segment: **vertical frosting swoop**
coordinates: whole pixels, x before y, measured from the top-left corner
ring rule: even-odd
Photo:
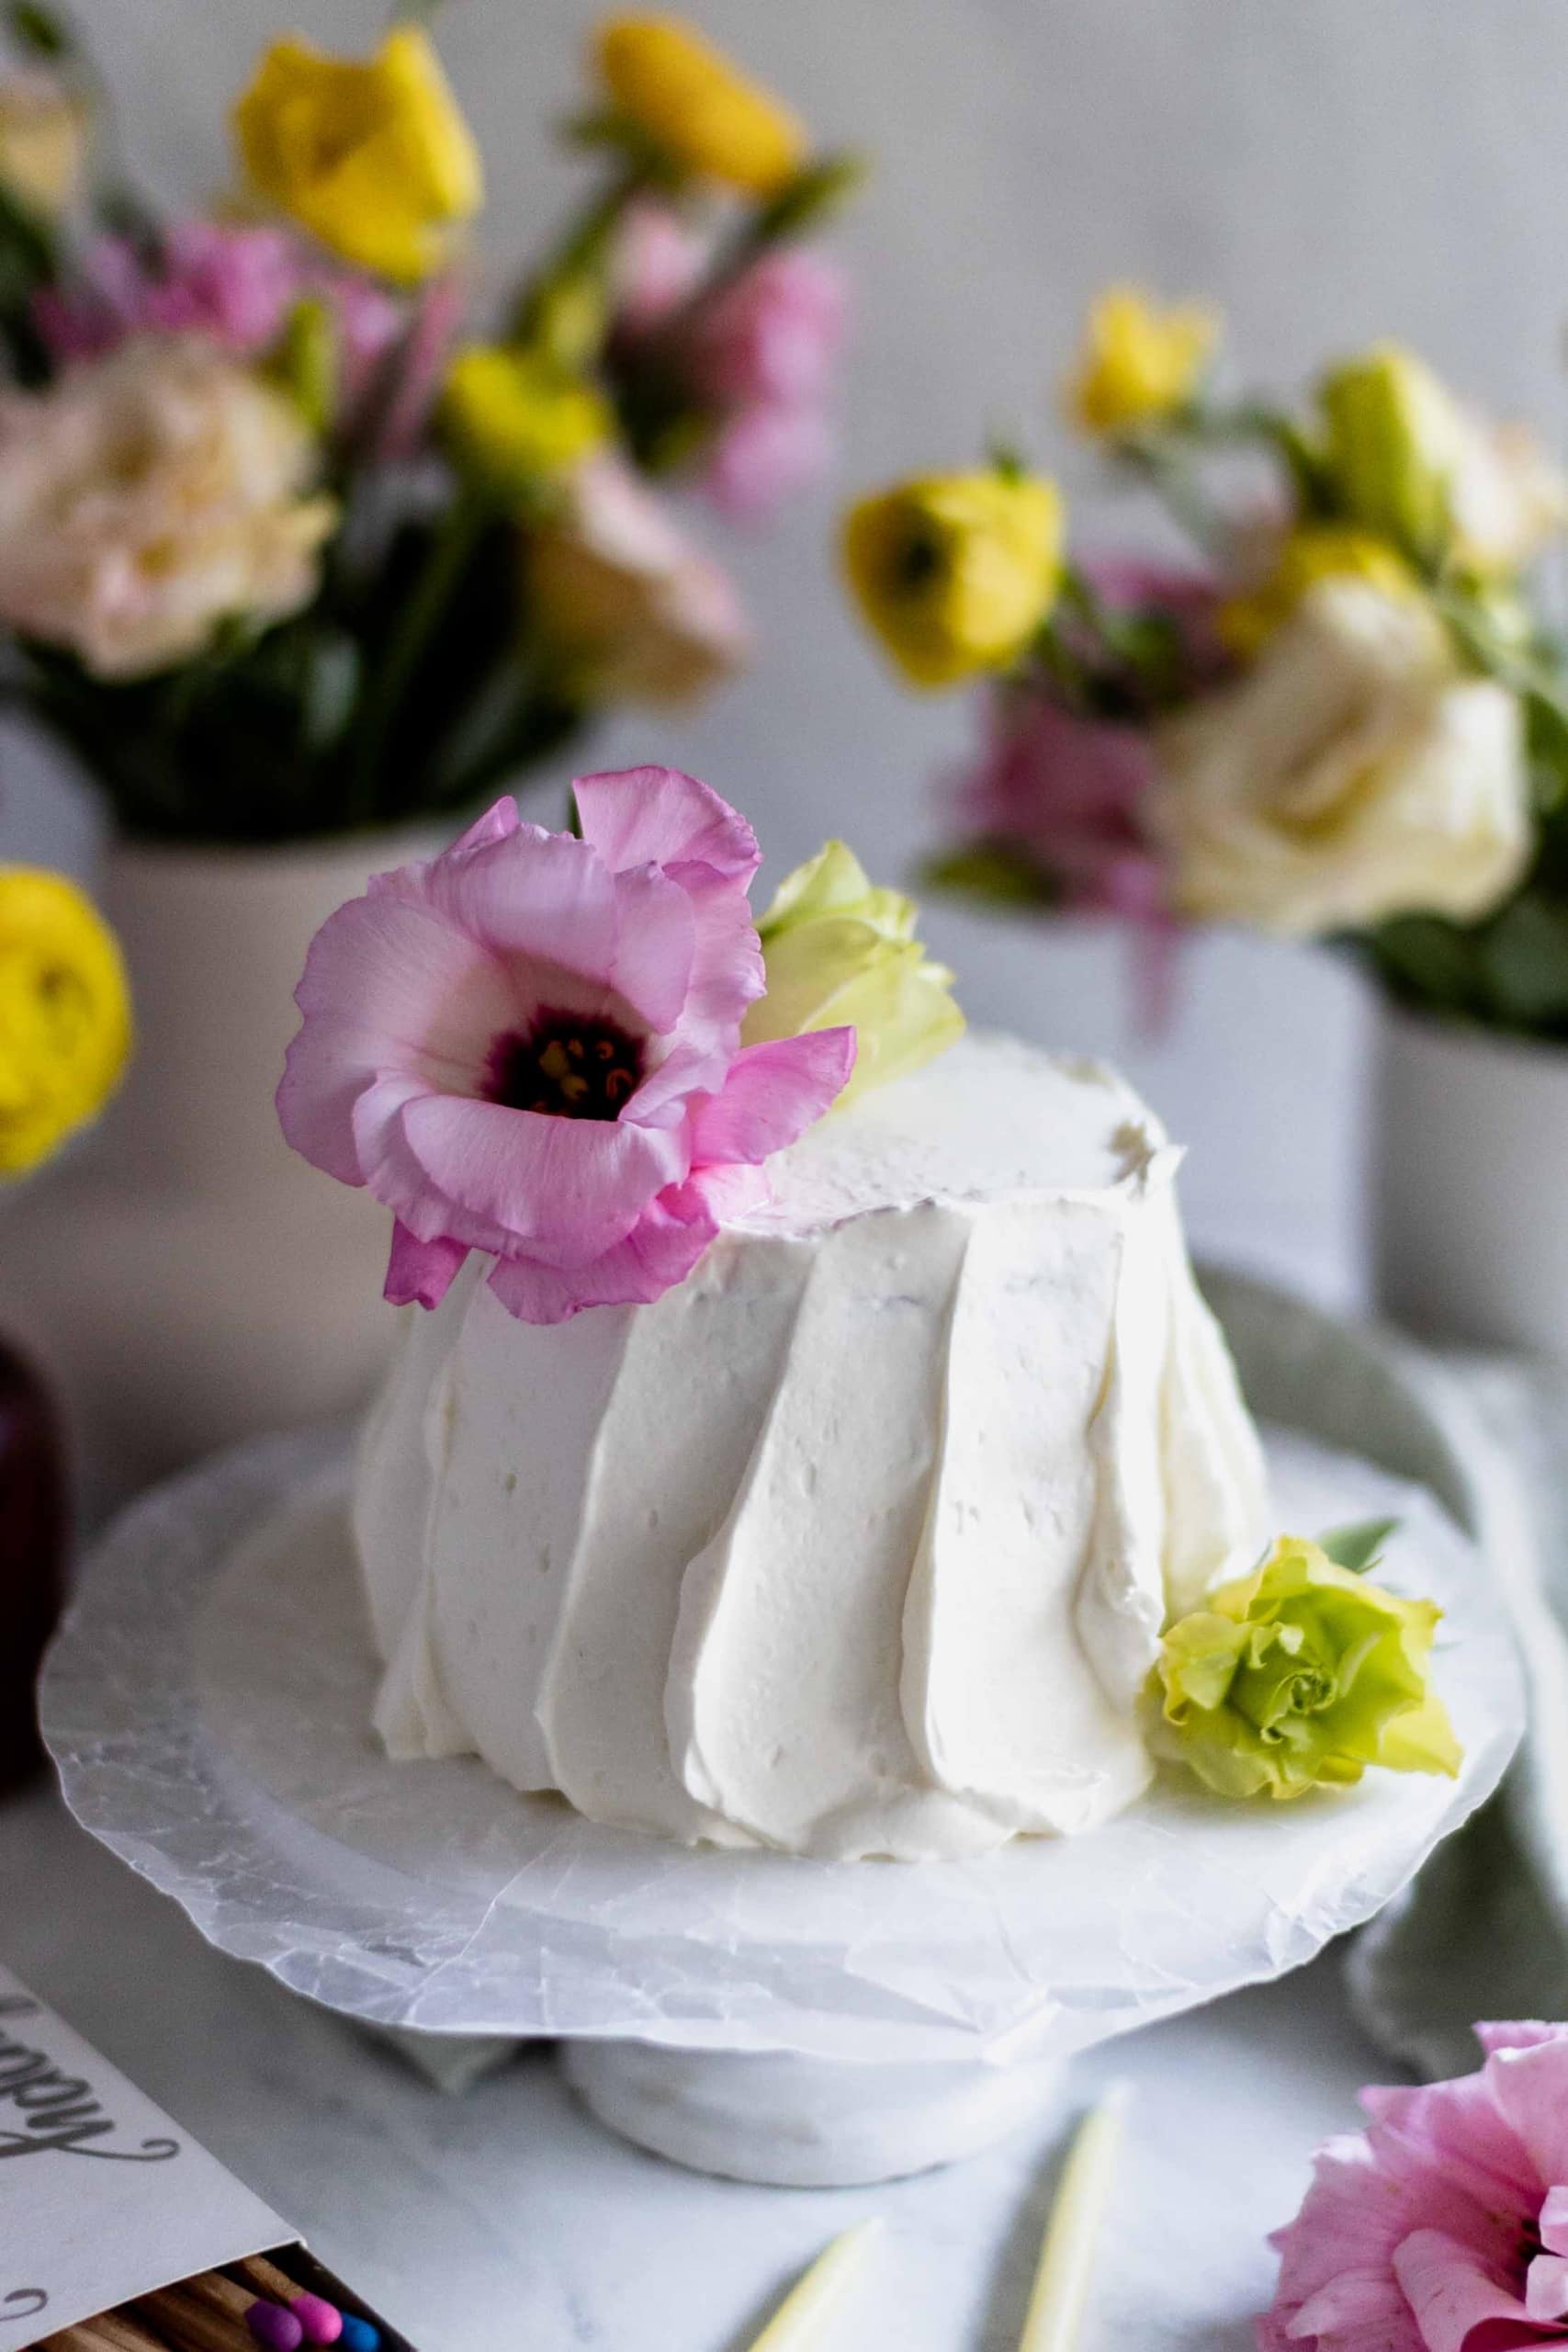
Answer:
[[[1015,1834],[1089,1830],[1138,1795],[1151,1772],[1134,1707],[1166,1614],[1257,1555],[1265,1529],[1261,1461],[1223,1340],[1192,1285],[1174,1196],[1175,1152],[1139,1100],[1111,1071],[979,1036],[823,1123],[772,1165],[773,1200],[717,1239],[691,1279],[649,1307],[596,1309],[554,1329],[519,1324],[475,1281],[412,1325],[363,1444],[355,1512],[373,1625],[387,1667],[376,1724],[395,1756],[476,1752],[521,1790],[557,1790],[588,1816],[670,1837],[842,1858],[938,1859],[980,1853]]]

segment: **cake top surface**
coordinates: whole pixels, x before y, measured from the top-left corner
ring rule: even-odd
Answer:
[[[1053,1055],[1001,1033],[972,1033],[924,1068],[862,1097],[851,1109],[825,1119],[769,1164],[773,1200],[739,1221],[747,1230],[802,1233],[876,1210],[988,1201],[1039,1192],[1101,1193],[1133,1178],[1167,1141],[1158,1121],[1122,1079],[1106,1066],[1078,1057]]]

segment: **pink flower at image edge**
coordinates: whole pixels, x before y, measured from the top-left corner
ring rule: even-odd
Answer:
[[[1486,2063],[1472,2075],[1420,2087],[1368,2089],[1361,2099],[1371,2120],[1366,2132],[1328,2142],[1315,2158],[1314,2181],[1299,2213],[1273,2240],[1282,2263],[1273,2306],[1257,2325],[1260,2352],[1520,2352],[1541,2344],[1568,2343],[1568,2026],[1496,2023],[1477,2028]]]
[[[509,1311],[529,1322],[556,1323],[596,1304],[650,1303],[691,1272],[723,1222],[766,1194],[761,1165],[827,1111],[853,1069],[854,1032],[841,1028],[741,1049],[739,1023],[763,988],[761,955],[746,893],[760,857],[750,828],[714,791],[675,770],[650,768],[581,778],[576,785],[581,839],[525,823],[505,797],[436,859],[378,876],[317,933],[296,998],[302,1016],[277,1095],[283,1131],[297,1151],[344,1182],[367,1187],[396,1218],[386,1295],[395,1303],[437,1304],[471,1250],[491,1257],[489,1283]]]

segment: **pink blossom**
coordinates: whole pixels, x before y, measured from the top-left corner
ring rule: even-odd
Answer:
[[[690,368],[694,382],[717,405],[819,407],[827,399],[844,339],[849,295],[843,273],[827,257],[803,248],[788,247],[768,253],[698,310],[693,323]]]
[[[702,489],[719,512],[735,522],[767,521],[787,499],[820,477],[829,461],[835,439],[826,415],[815,407],[770,402],[743,411],[721,429],[710,450],[702,479]]]
[[[993,693],[986,707],[986,741],[979,763],[961,786],[959,807],[969,829],[986,839],[1017,847],[1060,888],[1066,903],[1077,910],[1145,917],[1159,912],[1163,900],[1157,860],[1140,826],[1139,810],[1153,773],[1148,734],[1142,727],[1078,715],[1034,687],[1006,686]]]
[[[849,1080],[855,1034],[841,1028],[741,1049],[740,1020],[764,987],[761,953],[745,894],[760,857],[750,827],[709,787],[674,770],[648,767],[577,781],[581,839],[524,823],[506,797],[436,859],[384,875],[327,921],[313,941],[297,998],[302,1016],[277,1097],[289,1143],[325,1172],[369,1190],[396,1217],[386,1295],[395,1303],[437,1304],[471,1249],[491,1256],[490,1287],[521,1320],[553,1324],[596,1304],[649,1303],[689,1274],[722,1224],[766,1190],[760,1165],[821,1115]]]
[[[645,334],[662,323],[694,292],[707,262],[708,243],[667,206],[645,199],[630,207],[623,221],[616,254],[616,294],[617,325],[631,336]]]
[[[1366,2132],[1332,2141],[1317,2154],[1313,2185],[1297,2216],[1273,2241],[1282,2257],[1275,2302],[1257,2328],[1260,2352],[1521,2352],[1542,2344],[1568,2343],[1568,2027],[1508,2023],[1477,2028],[1487,2059],[1478,2074],[1419,2088],[1368,2089],[1360,2100],[1371,2121]]]
[[[346,399],[355,401],[365,387],[370,371],[401,329],[401,311],[392,300],[369,281],[323,265],[281,231],[268,227],[238,227],[196,219],[173,224],[155,260],[144,260],[128,240],[110,236],[97,238],[85,251],[76,281],[63,289],[42,289],[34,300],[37,322],[54,356],[65,362],[100,356],[138,333],[199,334],[239,358],[255,357],[276,344],[296,302],[313,294],[331,307],[340,334]]]

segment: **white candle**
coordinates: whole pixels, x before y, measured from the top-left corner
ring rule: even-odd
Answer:
[[[832,2241],[797,2283],[750,2348],[752,2352],[804,2352],[818,2340],[818,2326],[834,2308],[881,2228],[880,2221],[873,2220],[857,2225]]]
[[[1048,2221],[1019,2352],[1075,2352],[1093,2272],[1093,2264],[1123,2132],[1129,2087],[1120,2084],[1084,2119],[1070,2147]]]

